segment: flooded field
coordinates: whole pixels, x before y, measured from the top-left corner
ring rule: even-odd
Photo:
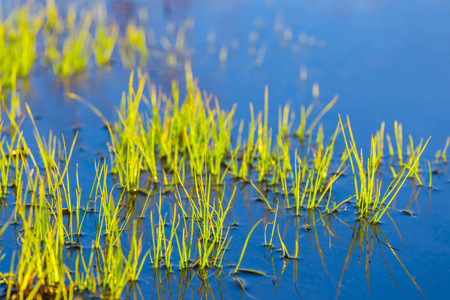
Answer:
[[[186,1],[16,1],[1,1],[0,44],[0,155],[0,299],[238,299],[393,299],[443,299],[448,292],[447,279],[450,275],[449,178],[446,153],[450,142],[450,77],[449,4],[443,1],[393,3],[386,1]]]

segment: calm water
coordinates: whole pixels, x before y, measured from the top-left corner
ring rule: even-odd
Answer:
[[[269,85],[270,125],[277,131],[278,107],[289,102],[299,119],[301,104],[316,103],[315,114],[338,93],[339,101],[322,120],[326,137],[330,137],[338,121],[338,114],[349,115],[358,145],[367,150],[371,136],[385,120],[387,132],[392,136],[395,119],[402,123],[404,136],[411,134],[415,140],[432,137],[423,156],[423,168],[427,159],[434,162],[434,153],[443,147],[450,132],[450,38],[450,3],[446,1],[361,1],[221,1],[126,1],[112,0],[107,3],[109,17],[125,26],[131,18],[138,19],[145,10],[148,18],[140,23],[155,31],[155,45],[150,38],[151,58],[145,69],[156,84],[168,92],[172,79],[184,80],[183,60],[191,60],[194,74],[201,87],[217,96],[222,108],[229,109],[237,102],[236,120],[250,120],[249,102],[253,103],[257,112],[264,109],[264,85]],[[267,276],[244,273],[237,275],[244,285],[244,291],[231,273],[232,268],[227,266],[219,281],[213,273],[209,278],[210,291],[194,273],[192,284],[185,294],[185,298],[199,298],[206,293],[214,298],[277,299],[331,299],[335,297],[352,237],[355,215],[345,211],[328,221],[332,225],[334,237],[325,229],[318,213],[309,216],[305,211],[306,222],[300,218],[300,259],[286,262],[274,251],[272,260],[263,247],[264,229],[261,224],[253,234],[241,267],[264,272]],[[423,186],[414,202],[414,188],[408,183],[397,199],[396,208],[412,210],[414,217],[392,210],[391,215],[399,231],[385,215],[379,228],[411,275],[428,299],[442,299],[450,292],[447,283],[450,273],[450,184],[446,165],[433,166],[442,172],[433,177],[433,192]],[[107,154],[108,131],[103,128],[102,123],[85,105],[64,98],[64,84],[52,76],[52,71],[38,62],[23,94],[34,114],[43,117],[37,122],[42,135],[50,131],[73,139],[75,125],[81,127],[72,163],[80,164],[81,183],[89,189],[94,176],[93,161],[101,153]],[[365,275],[367,245],[362,244],[360,262],[358,244],[343,276],[338,299],[383,298],[418,299],[422,296],[382,238],[380,247],[375,238],[368,270]],[[70,90],[93,103],[110,120],[116,120],[115,110],[127,85],[130,72],[123,67],[116,52],[111,71],[97,69],[93,63],[85,75],[70,81]],[[238,192],[229,222],[238,221],[226,258],[232,264],[237,262],[246,237],[252,225],[265,214],[262,203],[254,201],[258,193],[247,186],[246,196]],[[166,65],[160,39],[165,36],[174,44],[177,27],[191,17],[196,23],[186,36],[190,52],[178,55],[178,66],[173,70]],[[147,262],[139,286],[145,299],[157,298],[160,293],[154,283],[158,277]],[[280,227],[288,248],[293,250],[296,231],[296,219],[285,210],[281,215]],[[178,298],[178,285],[183,274],[176,271],[164,288],[165,297]],[[352,190],[352,179],[348,173],[338,184],[338,198],[345,199]],[[2,244],[6,258],[1,262],[2,269],[9,270],[9,258],[15,246],[8,242],[12,235],[4,234]],[[219,64],[219,52],[222,46],[228,46],[228,58],[224,65]],[[314,81],[320,84],[320,98],[314,101],[311,92]],[[29,142],[33,140],[33,132],[26,120],[22,128]],[[262,48],[266,51],[261,66],[255,66],[255,56]],[[300,66],[305,66],[309,75],[306,82],[300,81]],[[310,231],[303,229],[304,222],[312,224],[313,217],[317,226]],[[257,41],[251,41],[249,37],[252,32],[258,33]],[[386,263],[402,292],[398,290],[387,268]],[[175,33],[170,33],[171,23],[175,26]],[[388,168],[384,166],[384,174],[389,178]],[[94,226],[88,222],[85,232]],[[85,238],[88,245],[91,238],[88,233]],[[268,194],[275,201],[279,195]],[[291,41],[286,27],[293,33]],[[337,146],[339,152],[345,147],[341,144]],[[276,28],[282,28],[282,33],[276,33]],[[370,277],[370,289],[365,277]],[[165,209],[171,208],[168,200]],[[231,190],[233,181],[227,183]]]

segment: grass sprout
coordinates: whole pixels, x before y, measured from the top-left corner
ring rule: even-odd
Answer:
[[[358,212],[361,218],[369,217],[371,223],[378,223],[383,215],[389,207],[408,177],[412,173],[420,158],[429,140],[422,146],[419,146],[415,154],[409,157],[408,161],[403,163],[401,168],[389,185],[383,195],[381,191],[382,187],[381,181],[377,179],[375,175],[379,165],[380,161],[376,159],[377,155],[377,145],[375,140],[372,136],[371,143],[371,147],[370,156],[365,163],[362,153],[360,154],[356,147],[349,119],[347,116],[347,124],[349,132],[349,139],[347,139],[341,118],[340,122],[346,147],[349,154],[349,159],[354,179],[355,191],[355,196],[357,203]],[[396,129],[400,138],[402,129]]]

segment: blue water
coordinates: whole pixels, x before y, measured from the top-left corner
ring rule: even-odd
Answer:
[[[200,86],[217,97],[222,108],[229,110],[237,102],[236,119],[250,121],[249,102],[253,102],[256,112],[264,109],[264,85],[269,87],[270,124],[277,133],[278,106],[289,103],[299,119],[301,105],[316,104],[311,120],[337,93],[340,99],[322,120],[326,137],[330,137],[338,121],[338,114],[350,117],[358,147],[368,150],[371,135],[378,130],[382,121],[386,122],[386,131],[393,135],[394,120],[402,122],[404,136],[411,134],[415,141],[432,136],[423,157],[423,169],[427,160],[434,161],[434,152],[443,148],[450,131],[450,38],[450,4],[446,1],[210,1],[114,1],[107,2],[109,16],[123,26],[145,8],[149,19],[140,23],[155,31],[156,44],[151,45],[151,59],[145,68],[151,79],[164,90],[169,91],[171,79],[184,80],[183,60],[191,59],[194,74]],[[241,267],[265,272],[267,276],[244,273],[237,275],[244,283],[244,291],[230,273],[233,269],[226,266],[219,283],[214,274],[208,278],[214,298],[279,299],[331,299],[335,297],[353,231],[344,222],[351,226],[355,224],[355,214],[342,212],[332,221],[337,239],[329,235],[316,212],[316,229],[309,231],[300,228],[300,259],[284,262],[276,251],[272,260],[264,260],[264,230],[262,224],[254,231]],[[424,186],[415,201],[408,207],[412,191],[409,182],[398,198],[395,208],[412,210],[414,217],[392,210],[391,215],[402,237],[387,216],[383,217],[380,228],[403,264],[428,299],[444,299],[449,292],[447,282],[450,275],[450,230],[449,177],[447,167],[440,163],[441,174],[433,176],[433,191]],[[93,159],[102,153],[108,155],[109,134],[100,120],[84,104],[65,98],[65,85],[53,76],[51,71],[39,62],[29,81],[29,93],[21,92],[35,114],[43,117],[38,122],[40,133],[46,135],[50,129],[57,135],[63,133],[69,144],[74,135],[73,126],[81,127],[72,162],[79,164],[81,184],[90,185],[94,176]],[[369,266],[370,289],[365,278],[365,247],[359,263],[357,246],[343,278],[337,299],[419,299],[423,297],[390,250],[383,245],[384,258],[402,292],[396,289],[376,242]],[[129,71],[122,67],[118,53],[114,53],[111,71],[99,70],[92,65],[84,76],[70,81],[70,91],[86,99],[99,108],[108,120],[116,120],[116,108],[128,83]],[[263,203],[252,201],[257,195],[254,190],[248,199],[238,192],[229,222],[237,219],[239,226],[230,232],[233,238],[226,256],[230,263],[236,264],[249,229],[264,215]],[[172,70],[158,56],[164,54],[159,39],[166,35],[173,46],[177,29],[188,17],[195,20],[194,28],[187,33],[187,43],[191,53],[178,54],[178,66]],[[158,292],[154,287],[155,275],[149,263],[144,268],[139,286],[145,299],[157,298]],[[280,229],[286,237],[286,246],[293,251],[296,231],[295,220],[286,210],[281,217]],[[186,298],[204,298],[201,280],[194,274],[193,284],[186,293]],[[352,180],[349,174],[337,184],[343,200],[352,192]],[[277,20],[282,18],[283,28],[290,27],[293,41],[287,41],[273,29]],[[254,47],[256,53],[262,46],[267,48],[261,67],[255,67],[255,57],[249,54]],[[228,46],[228,58],[224,66],[219,64],[219,52],[222,45]],[[172,298],[178,298],[176,283],[182,275],[176,271],[172,276]],[[298,37],[301,32],[316,40],[315,46],[301,43]],[[33,139],[30,123],[26,120],[22,128],[28,141]],[[319,83],[320,95],[318,101],[312,98],[312,84]],[[300,81],[300,66],[305,66],[309,75],[306,82]],[[166,33],[167,22],[175,24],[175,34]],[[2,243],[8,258],[15,246]],[[259,33],[255,43],[249,40],[250,31]],[[212,31],[216,36],[212,46],[206,39]],[[9,262],[7,258],[1,265],[9,271]],[[323,263],[320,256],[317,243],[323,253]],[[170,297],[167,285],[164,298]],[[386,179],[391,173],[385,168]],[[344,146],[340,143],[336,147],[342,150]]]

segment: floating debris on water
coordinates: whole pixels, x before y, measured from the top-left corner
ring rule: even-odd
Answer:
[[[324,49],[326,45],[325,41],[321,41],[323,40],[317,42],[317,47],[320,49]]]
[[[313,96],[315,99],[319,98],[319,85],[318,83],[314,83],[312,88],[312,92]]]
[[[168,35],[173,35],[175,30],[175,23],[171,21],[170,21],[166,23],[165,30]]]
[[[164,50],[168,52],[172,50],[172,46],[169,40],[166,36],[164,36],[160,38],[160,42]]]
[[[167,57],[166,61],[168,66],[172,69],[174,69],[176,67],[177,63],[177,56],[173,53],[169,53],[167,56]]]
[[[286,42],[290,42],[291,41],[293,36],[292,31],[290,28],[291,27],[286,27],[283,32],[283,38]]]
[[[215,47],[216,37],[216,33],[213,31],[209,31],[207,35],[207,40],[208,48],[207,50],[209,54],[214,54],[216,50]]]
[[[144,23],[148,21],[148,10],[144,7],[145,8],[140,8],[138,11],[138,18],[140,22]]]
[[[257,53],[255,61],[255,66],[257,67],[261,67],[264,59],[265,54],[267,49],[267,45],[264,45],[260,47]]]
[[[251,33],[250,31],[249,37],[249,41],[252,43],[256,43],[258,40],[258,33],[256,31],[252,31]]]
[[[186,19],[184,25],[187,30],[192,30],[194,27],[195,21],[193,17],[190,17]]]
[[[292,46],[292,50],[293,54],[297,54],[296,55],[300,53],[301,52],[301,48],[300,45],[296,44],[293,44]]]
[[[305,66],[301,66],[300,69],[300,77],[301,81],[305,82],[307,79],[307,70]],[[313,90],[314,92],[314,89]]]
[[[233,38],[230,43],[230,45],[231,49],[235,50],[239,48],[239,40],[237,38]]]
[[[309,46],[314,47],[316,44],[316,38],[314,37],[309,37],[308,40],[308,44]]]
[[[283,15],[281,13],[277,13],[275,20],[274,28],[274,32],[277,34],[278,34],[282,33],[283,29]]]
[[[148,30],[147,31],[147,38],[149,45],[149,46],[154,47],[156,47],[157,43],[156,35],[154,30],[152,29]]]
[[[225,64],[227,60],[228,52],[228,47],[225,45],[223,45],[220,50],[219,55],[219,60],[221,64]]]
[[[265,23],[264,19],[259,17],[260,18],[256,18],[253,22],[253,25],[252,26],[256,29],[258,30],[259,29],[263,28]]]
[[[181,53],[183,50],[185,42],[185,30],[184,26],[180,26],[178,30],[175,43],[175,48],[174,46],[175,51]]]
[[[209,31],[207,35],[207,41],[208,45],[214,45],[216,41],[216,35],[215,31]]]
[[[308,38],[305,32],[301,32],[298,37],[298,38],[300,45],[306,45],[308,41]]]

